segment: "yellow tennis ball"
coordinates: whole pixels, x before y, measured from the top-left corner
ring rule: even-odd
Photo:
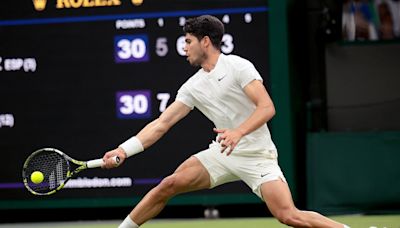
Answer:
[[[44,176],[42,172],[38,171],[34,171],[31,175],[31,181],[36,184],[40,184],[44,179]]]

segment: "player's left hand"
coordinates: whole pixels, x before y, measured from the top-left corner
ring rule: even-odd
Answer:
[[[235,129],[218,129],[214,128],[213,130],[220,135],[217,140],[221,145],[221,153],[227,151],[227,156],[231,154],[234,149],[239,142],[243,135],[239,130]]]

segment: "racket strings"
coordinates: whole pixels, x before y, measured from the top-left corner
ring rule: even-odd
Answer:
[[[25,173],[28,185],[30,189],[37,193],[46,193],[51,191],[57,188],[64,183],[67,178],[69,167],[67,160],[61,155],[53,151],[43,151],[36,154],[31,158],[26,166]],[[30,179],[31,174],[36,171],[40,171],[43,175],[44,179],[42,182],[37,184],[33,183]]]

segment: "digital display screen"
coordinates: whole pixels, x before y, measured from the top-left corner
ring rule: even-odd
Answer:
[[[223,37],[222,53],[235,54],[251,60],[264,79],[264,84],[268,86],[268,8],[266,0],[198,0],[186,1],[93,0],[43,0],[2,2],[0,26],[0,151],[4,161],[0,168],[0,200],[22,200],[39,198],[24,189],[21,174],[24,161],[33,151],[45,147],[57,148],[76,160],[87,160],[101,158],[105,152],[114,148],[127,139],[134,135],[148,123],[158,117],[175,98],[177,91],[184,82],[198,70],[187,62],[183,48],[185,43],[182,27],[188,18],[208,14],[216,16],[224,23],[226,32]],[[174,171],[178,165],[193,154],[205,149],[215,136],[212,123],[195,108],[190,114],[175,126],[159,141],[144,152],[128,159],[121,167],[110,170],[95,169],[86,170],[68,182],[65,188],[46,199],[98,198],[107,197],[141,197],[165,177]],[[253,193],[242,183],[234,183],[207,192],[207,194]],[[204,192],[195,192],[188,195],[204,194]]]
[[[367,41],[400,40],[400,13],[399,9],[400,5],[400,1],[363,0],[359,1],[349,0],[344,0],[342,3],[342,40],[347,41]]]

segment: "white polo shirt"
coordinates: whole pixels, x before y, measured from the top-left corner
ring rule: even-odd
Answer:
[[[243,88],[249,83],[254,80],[258,80],[262,81],[262,78],[251,62],[245,59],[235,55],[225,55],[221,53],[216,65],[212,71],[206,73],[202,68],[184,83],[178,91],[176,100],[183,103],[192,109],[195,107],[201,111],[205,116],[213,122],[216,128],[221,129],[225,128],[232,129],[236,128],[242,124],[254,111],[256,106],[244,92]],[[265,123],[258,129],[243,137],[235,149],[239,151],[272,150],[277,150],[273,142],[272,142],[269,130]],[[217,143],[213,142],[214,146]]]

